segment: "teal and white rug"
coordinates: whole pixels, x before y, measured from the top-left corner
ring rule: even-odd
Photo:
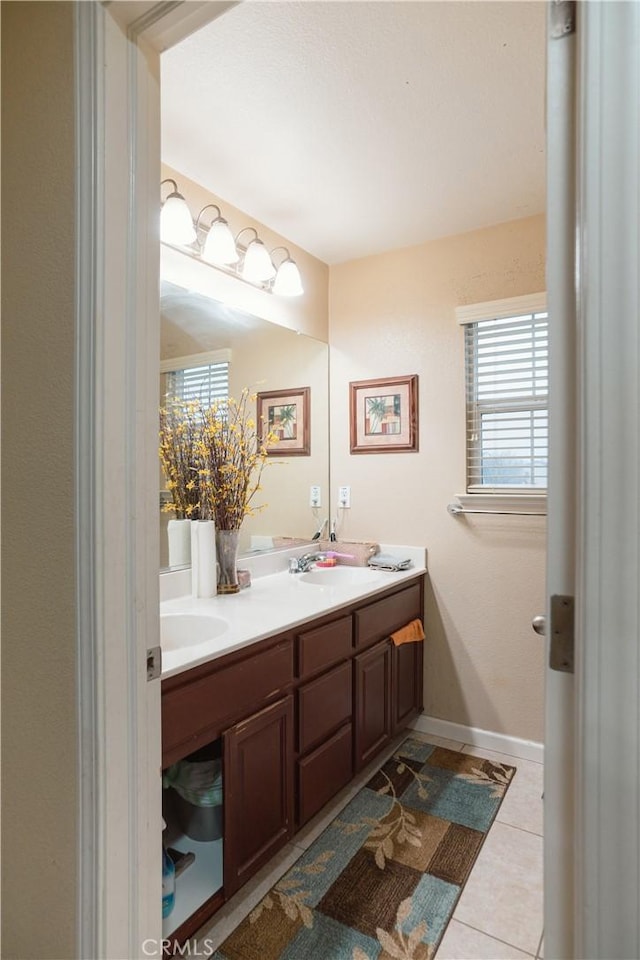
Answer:
[[[408,738],[212,956],[216,960],[429,960],[434,954],[516,768]]]

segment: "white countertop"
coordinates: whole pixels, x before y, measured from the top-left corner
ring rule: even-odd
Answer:
[[[286,569],[253,578],[251,586],[233,595],[216,596],[209,599],[197,599],[189,595],[175,596],[160,603],[160,614],[195,614],[223,618],[228,625],[225,631],[215,639],[169,651],[162,650],[162,678],[166,678],[239,649],[245,646],[341,608],[361,599],[367,599],[395,585],[412,579],[426,572],[426,550],[422,548],[381,545],[382,552],[411,557],[414,562],[410,569],[400,572],[376,571],[375,578],[361,583],[347,583],[329,586],[306,583],[302,575],[289,573]],[[161,587],[161,597],[170,595],[172,591]],[[281,562],[288,565],[288,555],[296,555],[287,551]],[[189,583],[183,572],[181,584]]]

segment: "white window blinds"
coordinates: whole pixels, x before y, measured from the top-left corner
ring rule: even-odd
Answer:
[[[548,439],[548,316],[546,309],[526,311],[522,309],[512,314],[470,321],[465,319],[465,353],[467,432],[467,492],[545,491],[547,483]],[[509,301],[501,301],[502,313]]]
[[[214,401],[227,399],[229,395],[229,363],[227,361],[193,366],[166,372],[166,399],[176,398],[186,401],[198,400],[205,406],[210,406]]]

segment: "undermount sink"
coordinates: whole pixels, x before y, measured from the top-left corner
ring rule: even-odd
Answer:
[[[315,568],[305,573],[300,574],[298,578],[301,583],[324,586],[355,586],[372,582],[379,582],[383,575],[378,572],[365,567],[336,566],[325,568]]]
[[[219,617],[196,614],[174,614],[160,615],[160,629],[161,647],[163,651],[169,652],[196,645],[215,639],[225,633],[229,627],[227,621]]]

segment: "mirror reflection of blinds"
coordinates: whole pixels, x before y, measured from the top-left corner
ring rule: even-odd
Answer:
[[[180,370],[168,372],[166,376],[166,397],[189,401],[198,400],[205,406],[210,406],[214,401],[225,400],[229,397],[229,362],[224,362],[210,364],[191,367]]]
[[[482,320],[465,324],[465,355],[467,426],[467,492],[486,492],[531,488],[545,490],[547,483],[548,443],[548,315],[546,311],[504,318]]]

